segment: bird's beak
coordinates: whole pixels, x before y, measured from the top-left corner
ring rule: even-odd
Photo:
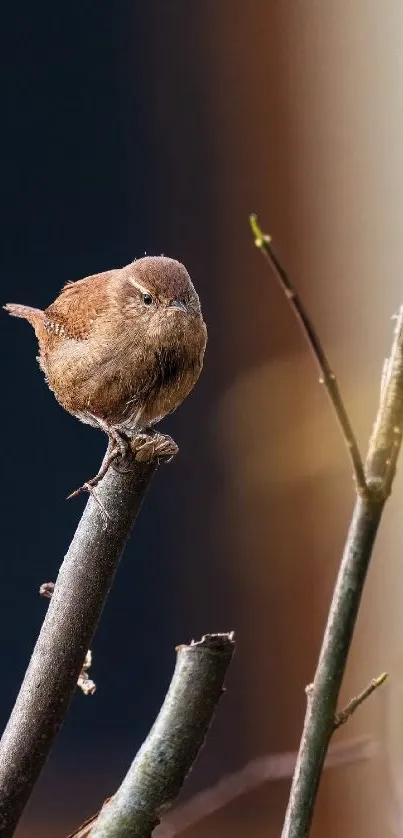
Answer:
[[[175,300],[171,302],[170,307],[172,307],[180,309],[186,312],[187,310],[185,305],[182,301],[178,300]]]

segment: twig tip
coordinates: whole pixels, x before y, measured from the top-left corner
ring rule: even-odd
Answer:
[[[256,248],[257,247],[261,249],[265,244],[269,244],[271,240],[270,236],[264,234],[260,227],[256,214],[251,213],[249,217],[249,221],[253,236],[254,236]]]
[[[383,673],[378,676],[378,677],[373,679],[373,683],[375,689],[376,688],[382,685],[386,680],[389,676],[389,672],[383,672]]]

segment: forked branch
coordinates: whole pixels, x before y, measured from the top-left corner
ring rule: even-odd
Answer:
[[[337,715],[336,708],[367,572],[383,510],[391,490],[402,439],[403,421],[403,307],[399,310],[391,352],[383,371],[379,406],[370,441],[364,469],[356,441],[331,369],[316,333],[300,300],[273,251],[269,237],[262,233],[254,215],[251,221],[255,242],[273,268],[278,279],[303,327],[310,346],[321,369],[326,386],[352,457],[357,485],[357,498],[334,591],[314,681],[307,691],[307,711],[282,834],[282,838],[306,838],[310,830],[319,783],[330,739],[344,714]]]

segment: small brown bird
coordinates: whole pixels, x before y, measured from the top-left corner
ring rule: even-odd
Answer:
[[[39,364],[55,397],[66,410],[84,422],[100,428],[108,435],[111,447],[125,454],[129,438],[152,426],[178,407],[192,389],[202,369],[207,333],[202,317],[199,299],[185,266],[175,260],[161,256],[141,258],[124,267],[67,283],[55,301],[44,311],[24,305],[8,304],[4,308],[14,316],[24,318],[34,327],[39,344]]]

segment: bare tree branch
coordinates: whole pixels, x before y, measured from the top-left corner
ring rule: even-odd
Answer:
[[[320,369],[353,461],[358,494],[334,591],[314,681],[307,690],[307,707],[301,741],[282,834],[282,838],[306,838],[310,830],[319,783],[330,739],[340,717],[336,715],[336,708],[367,572],[383,510],[392,488],[403,431],[403,307],[399,309],[391,354],[384,366],[381,383],[380,403],[370,441],[364,470],[354,434],[337,386],[336,380],[315,330],[303,305],[273,250],[269,237],[262,233],[255,216],[251,216],[250,221],[256,244],[272,267],[301,324]]]
[[[300,324],[312,353],[318,365],[321,374],[320,381],[325,387],[332,403],[352,462],[357,490],[366,493],[366,483],[363,463],[356,438],[338,386],[337,380],[314,326],[297,292],[276,255],[272,246],[270,237],[262,232],[255,215],[250,215],[250,222],[251,227],[255,240],[255,244],[261,251],[266,260],[272,269],[277,280]]]
[[[323,763],[335,724],[337,703],[367,572],[385,503],[390,493],[401,443],[403,423],[403,308],[401,308],[397,320],[394,342],[382,386],[380,404],[370,443],[365,467],[367,490],[357,498],[338,576],[334,591],[314,682],[308,693],[307,708],[301,742],[282,834],[282,838],[304,838],[309,834]]]
[[[219,700],[223,692],[224,679],[235,649],[233,633],[205,635],[201,641],[178,647],[176,667],[166,698],[155,723],[116,794],[106,802],[100,812],[80,827],[70,838],[83,838],[89,835],[94,838],[149,838],[155,826],[159,823],[161,815],[178,795],[183,783],[203,744]]]
[[[133,454],[128,456],[120,468],[110,468],[97,489],[101,503],[108,514],[107,526],[102,510],[91,496],[88,501],[74,537],[61,567],[47,613],[26,674],[9,721],[0,743],[0,838],[10,838],[67,713],[86,654],[89,648],[126,542],[160,458],[170,458],[178,450],[171,438],[165,438],[165,448],[158,448],[158,458],[151,456],[155,446],[155,434],[149,460],[144,462],[144,440],[139,450],[134,439]]]

